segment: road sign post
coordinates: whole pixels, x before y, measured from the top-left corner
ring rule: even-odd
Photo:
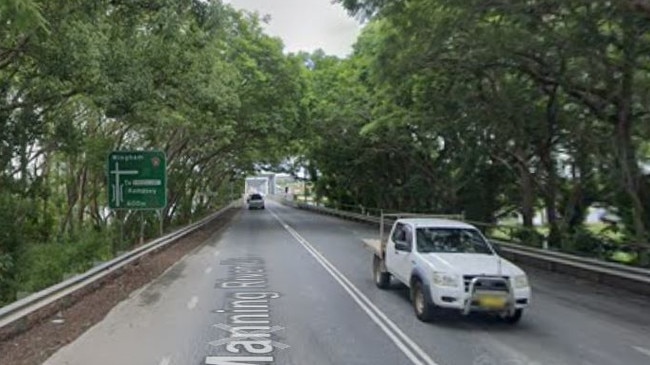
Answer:
[[[109,208],[116,210],[157,210],[162,209],[167,205],[166,182],[166,164],[165,153],[158,151],[114,151],[109,154],[108,161],[108,180]]]
[[[160,218],[159,231],[159,235],[162,237],[164,234],[164,210],[162,209],[161,208],[158,212]]]

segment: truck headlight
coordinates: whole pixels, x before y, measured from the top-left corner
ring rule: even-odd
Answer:
[[[458,277],[457,275],[444,273],[434,273],[433,276],[433,281],[434,285],[440,286],[451,287],[457,287],[459,282]]]
[[[516,289],[520,289],[529,287],[527,276],[525,274],[523,275],[519,275],[514,277],[514,285]]]

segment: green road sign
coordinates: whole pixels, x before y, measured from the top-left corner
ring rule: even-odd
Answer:
[[[163,209],[167,204],[166,185],[166,164],[165,153],[158,151],[114,151],[109,154],[108,161],[108,180],[109,208],[114,209]]]

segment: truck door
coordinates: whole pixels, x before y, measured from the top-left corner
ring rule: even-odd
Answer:
[[[404,284],[409,285],[412,265],[411,263],[411,259],[413,243],[413,229],[407,224],[397,223],[387,246],[388,251],[386,254],[386,263],[389,270],[396,278],[404,283]]]

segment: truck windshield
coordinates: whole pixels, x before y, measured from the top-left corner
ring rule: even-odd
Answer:
[[[417,229],[417,251],[423,253],[475,253],[492,255],[493,251],[477,230],[462,228],[451,228],[427,227]]]

